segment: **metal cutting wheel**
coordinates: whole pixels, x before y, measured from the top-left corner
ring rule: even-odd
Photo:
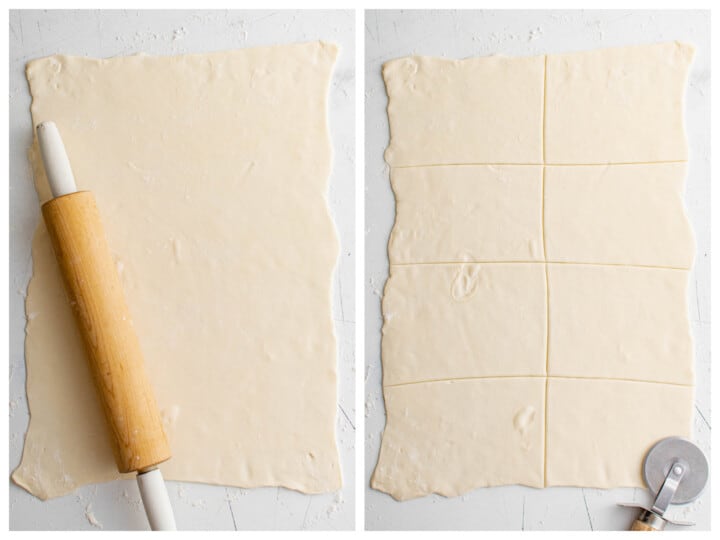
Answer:
[[[708,477],[708,464],[704,454],[693,442],[680,437],[669,437],[659,441],[650,449],[645,458],[643,466],[643,473],[646,484],[655,497],[651,508],[639,507],[643,510],[632,525],[630,530],[647,531],[662,531],[667,523],[678,525],[692,525],[693,523],[670,520],[665,514],[670,504],[686,504],[697,498],[705,487]]]

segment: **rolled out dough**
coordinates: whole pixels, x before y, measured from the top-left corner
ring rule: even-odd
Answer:
[[[391,126],[391,140],[385,155],[386,160],[392,167],[447,164],[500,163],[541,163],[542,157],[543,57],[510,58],[496,57],[451,60],[423,57],[408,57],[390,61],[383,66],[383,74],[390,98],[388,113],[391,118],[403,118]],[[514,103],[514,107],[502,107],[497,104],[508,101]]]
[[[690,436],[694,385],[693,351],[685,292],[695,246],[682,202],[687,154],[683,120],[683,95],[693,48],[680,42],[530,58],[491,57],[459,60],[413,57],[394,60],[384,65],[391,138],[386,154],[397,203],[396,221],[389,242],[390,273],[383,300],[383,379],[387,422],[372,485],[400,500],[434,493],[454,496],[478,487],[514,483],[532,486],[569,485],[594,487],[643,486],[639,471],[645,453],[658,439],[669,435]]]
[[[677,42],[662,43],[555,55],[547,55],[545,119],[545,162],[570,164],[679,161],[687,160],[687,145],[683,119],[684,99],[688,69],[694,54],[694,46]]]
[[[384,330],[382,357],[394,360],[384,365],[383,382],[385,386],[440,379],[474,377],[545,375],[546,306],[544,264],[457,264],[395,266],[388,282],[383,302]]]
[[[535,487],[543,486],[545,382],[543,378],[488,378],[484,379],[445,381],[385,388],[387,423],[378,465],[373,478],[373,487],[389,492],[400,500],[424,495],[432,491],[447,496],[456,496],[477,487],[507,484],[523,484]]]
[[[548,260],[570,262],[580,260],[587,262],[686,268],[691,268],[694,257],[694,238],[684,210],[683,195],[686,172],[686,163],[659,163],[616,166],[548,166],[545,175],[545,214],[546,246]]]
[[[26,69],[32,95],[32,123],[55,120],[64,139],[79,187],[94,192],[126,293],[174,456],[161,467],[167,479],[249,487],[275,485],[315,494],[340,488],[341,474],[335,440],[336,396],[336,354],[330,303],[331,276],[339,249],[325,197],[332,156],[326,117],[326,98],[337,49],[333,44],[313,43],[174,57],[131,56],[104,60],[57,56],[31,61]],[[61,495],[85,484],[117,478],[106,431],[44,226],[39,224],[33,244],[33,273],[27,299],[27,388],[31,417],[22,460],[12,479],[42,499]],[[36,147],[31,154],[40,201],[49,196]]]
[[[692,420],[692,406],[686,406],[694,400],[694,392],[691,386],[594,379],[551,379],[548,383],[547,412],[547,485],[575,485],[608,488],[619,486],[644,486],[642,475],[642,458],[648,450],[648,441],[656,441],[669,436],[686,435]],[[628,455],[637,456],[637,460],[628,460]]]
[[[397,200],[397,227],[393,228],[388,250],[390,261],[394,264],[425,262],[494,261],[542,261],[542,166],[486,166],[451,166],[396,168],[392,170],[391,181]],[[497,233],[500,228],[505,232],[502,236]]]
[[[694,383],[693,346],[686,304],[687,275],[686,271],[644,267],[548,264],[548,275],[550,315],[550,329],[548,374],[565,377],[590,377],[640,380],[689,385]]]

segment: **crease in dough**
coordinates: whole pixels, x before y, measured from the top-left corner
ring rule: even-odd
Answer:
[[[337,407],[336,346],[331,313],[331,278],[339,252],[336,232],[325,201],[332,154],[327,119],[327,98],[337,46],[315,42],[223,52],[169,57],[140,55],[103,60],[58,55],[29,62],[26,70],[32,96],[32,125],[52,118],[63,135],[79,188],[93,190],[117,264],[174,456],[160,467],[166,479],[245,487],[282,486],[311,494],[338,490],[342,481],[335,434]],[[63,495],[82,485],[118,479],[104,424],[43,223],[39,223],[33,242],[33,271],[26,303],[28,318],[26,330],[27,391],[31,416],[21,463],[11,476],[15,482],[42,499]],[[39,199],[50,197],[35,147],[30,152]]]

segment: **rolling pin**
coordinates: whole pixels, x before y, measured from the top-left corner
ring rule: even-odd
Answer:
[[[42,205],[42,213],[61,272],[70,304],[83,341],[93,379],[111,434],[114,457],[120,473],[136,472],[139,488],[150,526],[154,530],[176,530],[174,516],[163,477],[157,466],[172,456],[151,386],[146,373],[139,341],[134,329],[121,284],[106,238],[94,197],[89,191],[77,191],[70,164],[57,128],[53,122],[43,122],[37,126],[38,141],[48,181],[54,198]]]

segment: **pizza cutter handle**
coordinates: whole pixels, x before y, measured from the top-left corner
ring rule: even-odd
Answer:
[[[635,520],[632,525],[630,529],[632,531],[657,531],[660,529],[655,529],[648,525],[638,520]]]
[[[644,510],[632,524],[629,530],[634,531],[663,531],[665,526],[666,521],[661,517],[648,510]]]

